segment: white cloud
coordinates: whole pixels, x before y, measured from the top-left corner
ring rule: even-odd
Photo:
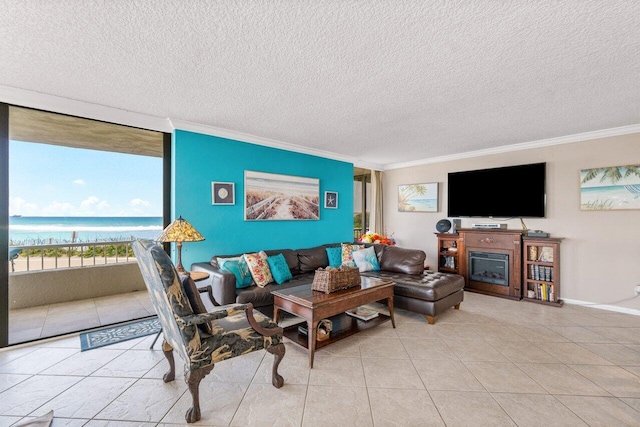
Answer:
[[[99,198],[94,196],[90,196],[90,197],[82,201],[80,205],[84,209],[89,209],[94,206],[96,205],[100,202]]]
[[[91,214],[95,214],[99,212],[99,211],[103,211],[109,208],[110,206],[108,202],[104,200],[100,200],[97,196],[91,196],[84,200],[80,204],[80,210],[83,215]]]
[[[42,209],[43,215],[46,216],[72,216],[75,212],[75,208],[70,203],[53,201],[50,205]]]
[[[79,185],[84,185],[85,183],[86,182],[82,179],[77,179],[72,182]]]
[[[38,207],[37,204],[30,203],[20,197],[16,196],[17,197],[11,197],[9,201],[9,207],[10,215],[19,215],[34,216],[37,212]]]
[[[150,202],[138,198],[134,198],[136,199],[131,200],[130,204],[135,208],[143,207],[147,207],[151,206]]]
[[[130,204],[132,212],[131,213],[135,215],[150,215],[147,208],[151,207],[151,203],[149,201],[143,200],[139,198],[135,198],[130,201]]]

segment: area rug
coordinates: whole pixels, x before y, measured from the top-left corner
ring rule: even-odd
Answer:
[[[146,319],[97,330],[93,330],[89,332],[80,334],[81,347],[81,351],[85,351],[125,341],[158,333],[161,329],[160,320],[156,317]]]

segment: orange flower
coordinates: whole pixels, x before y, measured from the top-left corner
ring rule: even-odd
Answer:
[[[393,239],[377,233],[365,233],[360,237],[359,242],[374,243],[389,245],[395,245],[395,241]]]

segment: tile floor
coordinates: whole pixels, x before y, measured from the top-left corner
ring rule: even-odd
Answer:
[[[197,425],[220,426],[636,426],[640,425],[640,317],[570,305],[558,308],[467,293],[459,311],[450,310],[437,318],[436,324],[430,327],[422,317],[400,309],[396,313],[396,330],[388,323],[317,351],[314,369],[310,370],[306,353],[288,342],[287,353],[279,369],[286,382],[280,390],[270,385],[271,354],[258,352],[222,362],[200,384],[202,419]],[[191,401],[182,376],[165,385],[161,378],[167,366],[159,346],[150,351],[152,336],[80,353],[78,334],[11,348],[0,352],[0,426],[8,426],[54,410],[54,426],[161,426],[184,425],[184,414]]]
[[[40,306],[30,308],[13,310],[9,311],[9,344],[23,343],[30,341],[112,324],[139,318],[155,315],[155,311],[146,290],[136,292]]]

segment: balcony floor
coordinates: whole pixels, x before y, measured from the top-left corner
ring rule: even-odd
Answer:
[[[99,327],[154,315],[155,311],[146,290],[122,294],[53,304],[14,310],[9,311],[9,344],[15,344],[36,340]]]

